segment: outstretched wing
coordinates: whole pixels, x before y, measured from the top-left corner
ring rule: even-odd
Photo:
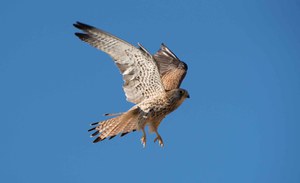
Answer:
[[[123,88],[128,101],[132,102],[136,104],[144,100],[153,96],[158,95],[165,93],[165,90],[161,80],[159,72],[156,64],[152,56],[139,44],[139,49],[129,43],[118,38],[106,32],[91,26],[78,22],[74,26],[79,29],[85,33],[75,33],[80,39],[101,50],[108,54],[112,57],[123,76],[124,83]]]
[[[160,48],[158,52],[154,55],[153,56],[158,65],[159,70],[165,90],[170,90],[174,89],[179,88],[181,83],[185,76],[188,68],[186,64],[184,62],[180,61],[178,57],[165,45],[162,43]]]

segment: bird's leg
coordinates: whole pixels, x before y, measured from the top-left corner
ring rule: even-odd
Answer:
[[[141,139],[141,142],[144,148],[145,148],[146,144],[146,136],[145,127],[147,119],[149,116],[150,112],[144,113],[146,112],[141,112],[143,113],[140,113],[138,124],[138,129],[142,129],[143,135]]]
[[[160,145],[162,148],[164,146],[163,141],[156,128],[155,131],[155,132],[157,136],[154,140],[155,143],[158,139],[159,146]]]
[[[146,144],[146,133],[144,127],[142,129],[143,135],[141,139],[141,142],[144,148],[145,148]]]

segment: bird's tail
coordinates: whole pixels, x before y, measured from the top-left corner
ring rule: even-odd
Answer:
[[[139,108],[134,108],[118,116],[104,121],[98,122],[97,122],[90,125],[99,125],[88,130],[89,131],[95,131],[91,136],[91,137],[98,136],[93,142],[94,143],[99,142],[107,138],[111,139],[113,138],[121,132],[121,136],[123,136],[130,132],[135,131],[138,127],[139,112]]]

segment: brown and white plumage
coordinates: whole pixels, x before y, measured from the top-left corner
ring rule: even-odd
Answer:
[[[187,64],[180,60],[166,45],[162,43],[160,48],[157,53],[153,55],[154,59],[156,62],[158,66],[159,71],[165,90],[169,91],[170,90],[175,89],[180,87],[180,85],[184,78],[188,69]]]
[[[100,132],[100,134],[94,141],[94,143],[97,142],[101,141],[107,138],[107,137],[111,137],[108,139],[111,139],[117,135],[117,134],[122,133],[121,137],[128,133],[137,129],[137,125],[136,121],[141,117],[139,114],[139,110],[138,108],[134,108],[123,114],[114,118],[109,119],[101,122],[98,122],[91,125],[99,125],[89,130],[90,131],[97,130],[90,136],[92,137],[97,136]]]
[[[177,71],[181,62],[179,59],[171,60],[164,54],[171,54],[171,58],[177,58],[170,50],[163,45],[161,49],[157,54],[153,56],[142,46],[136,47],[106,32],[91,26],[78,22],[74,26],[85,33],[76,33],[74,34],[82,40],[110,55],[113,59],[123,76],[124,83],[123,87],[127,100],[135,104],[131,109],[126,112],[118,114],[113,118],[92,124],[97,126],[88,131],[96,131],[90,136],[98,136],[93,142],[99,142],[109,137],[109,140],[119,134],[122,136],[132,131],[139,130],[143,130],[143,136],[141,140],[145,147],[146,141],[145,126],[150,125],[150,131],[157,133],[157,139],[162,146],[163,142],[157,131],[158,126],[165,116],[176,109],[189,95],[186,90],[178,88],[184,77],[185,73],[178,77],[173,74]],[[167,81],[172,82],[171,86],[167,85]],[[172,75],[174,76],[172,80]]]
[[[152,56],[141,46],[137,48],[130,44],[106,32],[88,25],[82,23],[76,22],[78,23],[73,25],[86,33],[75,33],[80,39],[101,50],[105,52],[111,56],[115,62],[123,76],[124,83],[123,88],[128,101],[132,102],[136,104],[147,98],[151,97],[159,93],[159,94],[165,92],[160,77],[156,64],[153,60]]]

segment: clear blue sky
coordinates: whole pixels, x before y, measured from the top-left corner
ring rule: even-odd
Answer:
[[[161,182],[234,183],[300,183],[299,133],[300,110],[300,2],[295,0],[276,0],[254,1],[231,0],[149,1],[145,0],[109,1],[35,1],[5,0],[0,3],[1,38],[0,45],[0,173],[0,182],[10,183],[97,182]],[[80,41],[74,36],[75,28],[71,25],[76,21],[81,21],[103,29],[116,35],[133,44],[140,42],[152,53],[156,52],[162,42],[168,45],[177,55],[189,65],[189,71],[182,87],[189,91],[191,99],[185,101],[179,109],[167,117],[160,126],[160,132],[165,142],[165,147],[161,148],[153,142],[155,135],[148,136],[148,147],[144,150],[139,141],[142,133],[136,132],[121,138],[117,137],[94,145],[87,131],[90,123],[106,119],[102,114],[127,110],[133,104],[126,102],[122,87],[122,80],[110,57]]]

